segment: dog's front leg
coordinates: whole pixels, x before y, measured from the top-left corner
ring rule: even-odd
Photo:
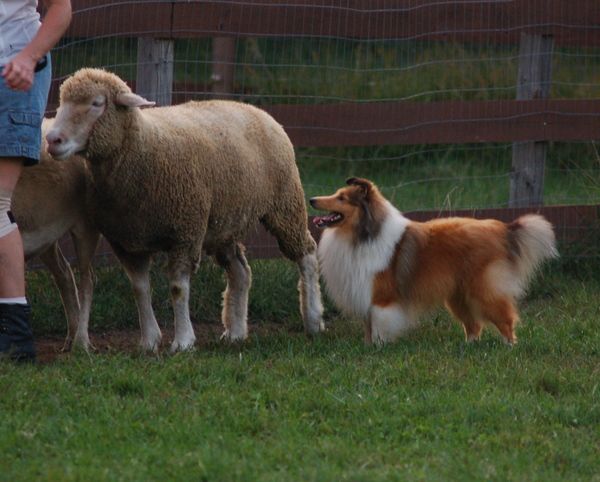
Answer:
[[[398,303],[391,303],[385,306],[373,305],[369,311],[369,317],[371,329],[371,342],[380,345],[394,341],[409,331],[412,326],[411,320],[407,312]]]

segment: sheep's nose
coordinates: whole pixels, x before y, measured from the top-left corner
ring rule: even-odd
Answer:
[[[46,139],[47,141],[49,146],[53,146],[62,144],[64,142],[64,138],[59,134],[61,133],[53,132],[52,131],[47,134]]]

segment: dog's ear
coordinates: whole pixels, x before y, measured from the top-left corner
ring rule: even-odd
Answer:
[[[346,184],[350,186],[356,186],[360,188],[364,196],[368,197],[372,190],[374,186],[372,182],[363,178],[359,178],[354,177],[346,179]]]

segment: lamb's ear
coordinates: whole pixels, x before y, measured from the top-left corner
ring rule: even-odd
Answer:
[[[356,186],[360,187],[366,197],[369,195],[373,187],[373,183],[366,179],[353,177],[346,180],[346,184],[352,186]]]
[[[155,102],[149,101],[142,97],[134,93],[129,92],[125,93],[119,93],[116,97],[115,103],[118,105],[129,107],[150,107],[155,105]]]

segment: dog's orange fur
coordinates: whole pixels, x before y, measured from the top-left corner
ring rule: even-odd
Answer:
[[[519,247],[513,238],[513,233],[521,227],[518,220],[510,224],[491,219],[483,220],[456,217],[422,222],[410,221],[396,247],[388,268],[374,275],[372,289],[372,305],[383,308],[393,305],[399,305],[414,317],[432,308],[443,305],[462,323],[466,338],[472,340],[479,338],[485,321],[493,323],[508,343],[516,343],[515,326],[519,319],[514,292],[519,290],[503,285],[518,282],[512,270],[517,269]],[[334,195],[315,198],[310,202],[318,209],[336,212],[343,215],[343,219],[328,229],[336,229],[336,233],[357,241],[357,234],[362,228],[361,203],[366,202],[374,220],[374,227],[386,214],[386,201],[376,187],[367,180],[355,180],[358,184],[352,184],[337,191]],[[365,339],[371,341],[370,321],[366,320]]]

